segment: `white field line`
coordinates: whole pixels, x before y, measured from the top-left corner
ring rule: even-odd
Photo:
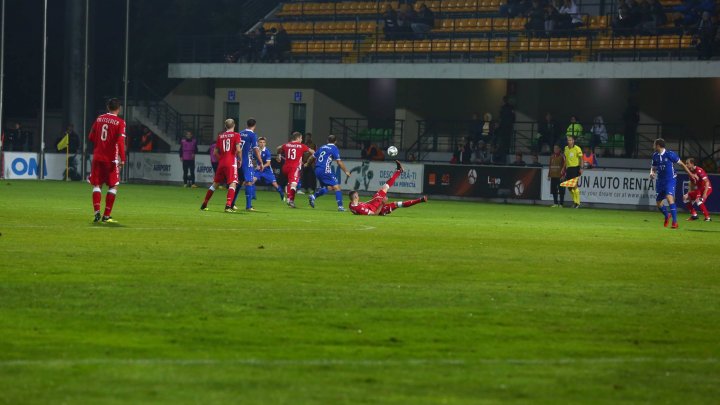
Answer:
[[[642,357],[611,357],[609,358],[569,358],[547,359],[472,359],[468,360],[458,359],[379,359],[375,360],[331,359],[174,359],[151,358],[137,359],[107,358],[30,360],[28,359],[0,360],[0,367],[67,367],[87,365],[172,366],[203,366],[208,365],[285,367],[296,366],[303,367],[326,366],[375,367],[398,366],[453,365],[457,366],[490,365],[539,365],[543,366],[562,365],[602,365],[656,363],[667,364],[720,364],[720,358],[664,358]]]
[[[32,225],[15,224],[11,225],[0,225],[0,229],[65,229],[87,229],[102,230],[106,229],[119,230],[134,231],[138,230],[143,231],[197,231],[201,232],[214,231],[230,231],[235,230],[231,226],[222,228],[200,227],[201,228],[173,227],[142,227],[122,226],[90,225],[83,227],[71,227],[59,225]],[[351,228],[331,227],[332,228],[324,227],[313,228],[301,227],[255,228],[251,228],[256,231],[280,232],[313,231],[326,231],[329,229],[333,231],[367,231],[374,230],[375,226],[361,225],[356,225]]]

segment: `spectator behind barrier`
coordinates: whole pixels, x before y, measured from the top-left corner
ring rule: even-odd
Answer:
[[[607,144],[608,140],[608,134],[602,116],[596,116],[593,122],[593,125],[590,131],[591,135],[590,146],[591,151],[595,154],[595,149],[597,145],[602,144],[602,145]]]
[[[411,30],[415,33],[417,38],[425,38],[427,33],[434,27],[434,14],[424,3],[419,8],[414,20],[411,24]]]

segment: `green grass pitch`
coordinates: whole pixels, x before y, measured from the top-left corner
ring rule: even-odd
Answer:
[[[0,191],[0,404],[307,404],[619,403],[714,403],[720,396],[720,223],[682,222],[680,230],[663,229],[659,213],[435,201],[398,211],[387,217],[358,217],[336,212],[333,196],[322,197],[313,211],[299,195],[299,209],[289,210],[274,192],[258,192],[257,213],[223,213],[224,191],[217,192],[207,213],[198,210],[205,190],[165,186],[122,185],[113,215],[119,226],[92,224],[90,186],[78,183],[2,181]]]

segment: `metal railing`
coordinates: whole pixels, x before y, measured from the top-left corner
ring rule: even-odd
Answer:
[[[494,144],[499,143],[500,139],[496,133],[491,133],[487,138],[477,135],[473,127],[477,122],[469,120],[418,120],[418,140],[405,150],[406,154],[413,154],[421,161],[431,152],[453,152],[460,144],[464,144],[469,139],[473,141],[480,140]],[[648,158],[653,154],[653,141],[661,137],[665,139],[669,149],[675,150],[683,156],[707,156],[708,154],[696,138],[686,136],[684,125],[674,124],[638,124],[635,133],[633,157]],[[509,142],[508,153],[550,152],[543,149],[544,144],[540,144],[540,136],[537,122],[521,121],[514,123]],[[604,123],[609,138],[607,143],[596,142],[596,148],[602,150],[604,156],[613,156],[620,157],[626,155],[625,134],[626,130],[625,123]],[[592,141],[591,124],[583,128],[582,134],[577,138],[577,144],[582,147],[589,146]],[[562,142],[566,133],[566,126],[561,124],[554,137]],[[545,140],[549,143],[553,140]]]
[[[361,148],[365,142],[370,142],[382,147],[386,147],[390,145],[396,145],[402,149],[404,128],[404,120],[384,120],[371,122],[363,118],[352,118],[330,117],[330,133],[338,136],[338,144],[342,149],[351,148]]]
[[[192,131],[200,144],[209,144],[215,142],[214,123],[214,115],[196,114],[181,114],[180,117],[182,131],[187,130]]]

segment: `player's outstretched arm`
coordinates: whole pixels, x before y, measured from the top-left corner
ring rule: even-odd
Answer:
[[[696,174],[695,174],[691,171],[690,170],[682,160],[678,160],[678,164],[682,166],[685,171],[689,176],[691,178],[696,181],[698,180],[698,178]]]
[[[304,165],[304,167],[309,167],[315,160],[315,156],[311,154],[307,161]]]
[[[345,174],[348,178],[351,174],[352,173],[348,170],[343,161],[338,159],[336,161],[338,165]]]
[[[236,155],[238,159],[238,166],[240,166],[243,164],[243,160],[242,147],[240,144],[237,144],[236,147]]]

